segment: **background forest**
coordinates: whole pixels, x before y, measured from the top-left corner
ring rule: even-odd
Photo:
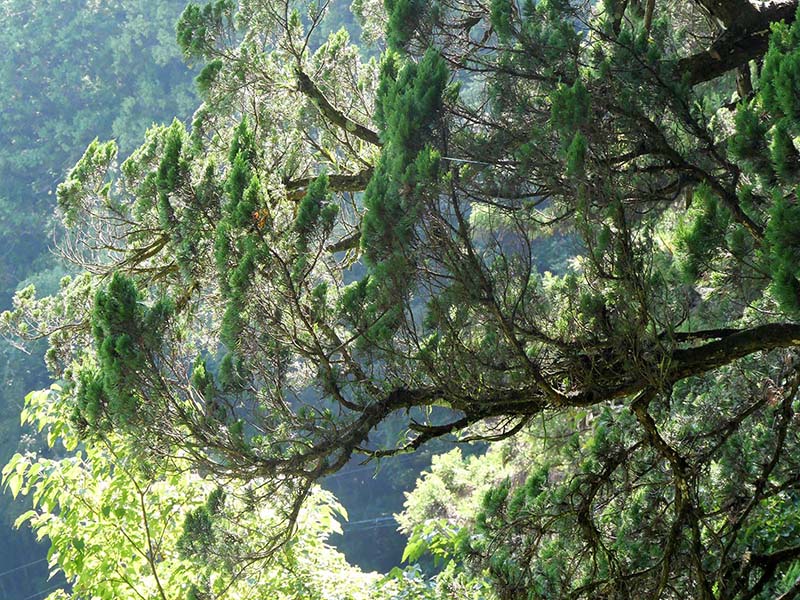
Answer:
[[[11,56],[0,70],[0,232],[4,246],[2,282],[4,484],[17,503],[4,500],[3,518],[48,540],[48,555],[28,537],[15,537],[0,573],[0,590],[23,599],[404,598],[527,600],[545,598],[787,599],[800,595],[800,203],[800,25],[796,0],[619,0],[357,1],[221,0],[183,6],[172,2],[6,2],[2,5],[1,37]],[[58,579],[42,580],[46,562]]]

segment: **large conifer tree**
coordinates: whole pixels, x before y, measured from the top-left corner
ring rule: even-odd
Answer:
[[[506,483],[491,493],[459,551],[479,574],[485,568],[500,598],[643,597],[753,598],[796,592],[796,561],[800,559],[797,400],[800,335],[799,67],[800,24],[794,24],[797,2],[493,0],[489,2],[387,0],[383,13],[370,1],[357,4],[371,32],[379,19],[387,31],[380,59],[366,60],[342,30],[320,44],[315,34],[325,17],[324,6],[315,3],[220,0],[186,9],[177,36],[187,58],[206,63],[199,82],[206,99],[188,130],[179,123],[151,130],[144,145],[117,170],[113,145],[93,144],[58,191],[71,236],[67,254],[94,275],[66,284],[61,297],[37,302],[26,296],[6,319],[10,326],[35,316],[40,332],[51,333],[50,366],[74,405],[73,421],[90,437],[115,429],[136,437],[167,463],[177,446],[199,467],[223,478],[263,478],[262,493],[285,500],[288,524],[314,483],[360,454],[369,459],[409,451],[444,435],[501,441],[549,418],[550,439],[526,485],[515,492]],[[405,434],[392,444],[376,444],[375,431],[388,419],[403,419]],[[81,301],[94,297],[94,310],[81,312]]]

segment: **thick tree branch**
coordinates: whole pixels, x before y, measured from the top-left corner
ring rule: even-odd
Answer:
[[[671,380],[676,381],[693,375],[697,375],[730,363],[738,359],[758,351],[768,351],[773,349],[800,346],[800,325],[791,323],[777,323],[753,327],[730,334],[716,341],[692,348],[675,350],[672,354],[671,367],[669,372]]]
[[[706,0],[702,4],[714,5],[715,9],[723,22],[727,19],[734,25],[707,50],[679,60],[675,72],[693,86],[718,77],[764,54],[769,46],[770,25],[781,20],[789,23],[794,21],[798,5],[797,0],[778,3],[768,3],[764,8],[758,9],[746,2],[756,12],[746,11],[747,15],[737,15],[737,7],[741,2],[725,2],[721,0]]]
[[[298,68],[296,72],[298,80],[298,89],[305,95],[312,100],[323,115],[331,122],[357,137],[373,145],[380,146],[381,144],[378,134],[372,130],[354,121],[332,105],[307,74]]]
[[[713,19],[726,29],[731,29],[739,24],[753,22],[758,18],[759,12],[753,4],[748,0],[695,0],[696,3]]]
[[[471,424],[469,417],[463,417],[453,422],[441,425],[428,425],[428,426],[412,423],[408,428],[417,433],[407,444],[401,447],[375,451],[361,450],[369,456],[365,462],[378,458],[393,456],[400,454],[413,452],[420,448],[423,444],[431,440],[464,428]]]
[[[360,229],[355,229],[352,233],[331,244],[326,247],[326,250],[333,253],[350,250],[359,246],[362,234]]]
[[[363,191],[371,179],[374,169],[370,167],[354,174],[338,174],[328,175],[328,189],[335,192],[354,192]],[[298,200],[302,198],[305,193],[307,188],[316,177],[306,177],[285,182],[285,187],[288,193],[289,198],[293,200]]]
[[[675,332],[668,335],[666,333],[660,337],[670,337],[675,340],[680,342],[684,342],[700,340],[719,339],[738,332],[741,330],[728,328],[718,329],[702,330],[690,332]]]
[[[655,7],[655,0],[647,0],[646,4],[644,20],[644,28],[649,34],[651,30],[652,23]]]
[[[714,79],[746,63],[763,55],[768,48],[769,36],[769,29],[764,29],[744,37],[735,39],[725,38],[719,40],[706,51],[681,59],[677,65],[677,73],[686,79],[687,83],[692,86]]]
[[[716,330],[714,337],[721,338],[693,348],[680,348],[673,350],[667,358],[667,368],[660,373],[619,373],[616,365],[610,364],[605,372],[600,373],[597,380],[617,383],[576,389],[566,395],[569,405],[586,407],[611,400],[637,394],[652,385],[653,377],[659,377],[666,385],[693,376],[698,376],[756,352],[800,346],[800,325],[791,323],[774,323],[741,330]],[[681,334],[682,339],[691,339],[692,334]]]

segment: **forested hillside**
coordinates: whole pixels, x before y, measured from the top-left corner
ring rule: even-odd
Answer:
[[[124,154],[134,149],[151,123],[191,115],[196,103],[192,74],[174,44],[174,26],[183,8],[182,0],[87,2],[83,0],[26,2],[15,0],[1,0],[0,9],[0,139],[0,307],[9,309],[14,291],[34,282],[40,294],[56,293],[60,278],[72,269],[55,259],[51,251],[58,235],[53,218],[56,186],[80,157],[86,145],[97,136],[117,139]],[[43,357],[47,344],[43,341],[21,350],[9,343],[0,344],[0,460],[5,462],[18,450],[38,450],[42,445],[29,437],[20,441],[19,414],[27,392],[50,384]],[[27,530],[13,531],[10,526],[24,507],[19,501],[13,506],[7,494],[0,503],[2,523],[0,561],[0,597],[11,600],[44,598],[44,590],[60,580],[47,582],[46,545],[36,545]]]
[[[58,186],[59,246],[72,274],[48,294],[22,288],[0,325],[20,345],[46,339],[50,387],[28,395],[21,417],[47,446],[16,453],[4,470],[5,486],[33,504],[20,519],[53,544],[52,562],[72,585],[55,598],[398,598],[530,600],[536,598],[787,599],[800,595],[800,203],[800,24],[796,0],[627,0],[353,1],[351,19],[338,5],[304,0],[215,0],[185,7],[176,27],[177,47],[188,64],[197,65],[200,103],[191,117],[151,127],[128,157],[126,139],[91,142]],[[349,564],[330,540],[347,525],[340,502],[319,486],[380,467],[396,489],[434,454],[397,520],[409,538],[402,566],[382,575]],[[376,531],[391,518],[382,511],[351,519]]]

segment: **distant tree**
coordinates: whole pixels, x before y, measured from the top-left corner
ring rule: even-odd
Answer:
[[[316,480],[343,467],[355,455],[378,458],[410,451],[445,435],[500,441],[528,429],[547,439],[529,473],[493,488],[454,550],[476,574],[488,576],[499,598],[754,598],[797,593],[800,552],[797,411],[800,286],[798,180],[800,25],[794,24],[797,2],[572,2],[565,0],[472,3],[386,0],[384,13],[361,1],[359,13],[386,26],[382,59],[365,61],[344,31],[317,47],[310,43],[325,17],[324,3],[219,1],[187,7],[177,29],[185,57],[205,64],[198,81],[205,99],[189,131],[179,122],[150,130],[143,146],[117,169],[115,143],[93,143],[59,189],[59,206],[70,233],[64,252],[87,271],[52,298],[37,300],[27,291],[4,319],[9,328],[50,335],[49,361],[71,407],[73,423],[90,439],[113,434],[138,439],[143,451],[167,463],[178,451],[196,467],[225,481],[260,479],[260,495],[285,499],[284,516],[291,525]],[[555,273],[545,272],[536,255],[564,237],[573,248]],[[403,418],[406,430],[396,445],[378,445],[369,437],[388,418]]]
[[[126,154],[134,149],[147,127],[158,121],[191,114],[196,100],[191,83],[192,76],[174,43],[173,26],[184,4],[181,0],[111,0],[100,3],[83,0],[44,0],[34,3],[18,0],[0,1],[0,42],[5,54],[0,71],[0,245],[12,249],[0,255],[0,301],[5,306],[19,281],[49,266],[48,247],[52,244],[51,217],[55,187],[92,139],[99,135],[115,137]]]

